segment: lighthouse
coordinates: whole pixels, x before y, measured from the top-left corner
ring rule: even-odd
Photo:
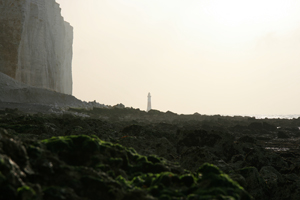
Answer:
[[[149,91],[148,96],[148,101],[147,108],[147,112],[151,110],[151,96]]]

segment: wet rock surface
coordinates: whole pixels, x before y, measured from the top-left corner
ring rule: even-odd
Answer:
[[[147,113],[137,109],[119,108],[105,109],[96,108],[89,110],[72,108],[65,114],[28,114],[15,110],[8,109],[0,111],[0,178],[1,192],[0,199],[5,199],[7,195],[12,199],[101,199],[158,199],[251,199],[248,193],[255,199],[298,199],[300,195],[300,165],[299,132],[300,119],[287,120],[283,119],[259,119],[244,117],[231,117],[195,115],[180,115],[170,112],[164,113],[153,110]],[[278,137],[283,133],[289,137]]]

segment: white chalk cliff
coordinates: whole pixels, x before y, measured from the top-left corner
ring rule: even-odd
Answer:
[[[67,94],[72,94],[72,55],[73,29],[69,23],[65,22],[61,14],[61,9],[55,0],[0,0],[0,71],[16,80],[31,86],[45,88]]]

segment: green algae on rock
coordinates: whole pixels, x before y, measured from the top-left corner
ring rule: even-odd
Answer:
[[[86,195],[82,194],[74,196],[71,190],[84,191],[81,176],[99,176],[109,184],[121,175],[125,180],[130,181],[135,177],[150,173],[155,174],[170,172],[179,176],[174,176],[174,181],[180,182],[182,177],[185,185],[179,187],[187,187],[194,182],[191,176],[198,177],[195,174],[200,166],[207,162],[215,165],[224,172],[229,174],[232,179],[236,181],[257,200],[271,199],[275,200],[290,199],[298,199],[300,195],[300,190],[296,189],[300,183],[299,151],[300,131],[300,119],[257,119],[253,117],[229,116],[209,116],[196,114],[192,115],[181,115],[159,112],[148,113],[137,109],[101,108],[88,110],[62,110],[55,114],[30,114],[14,109],[0,110],[0,152],[6,166],[12,160],[11,168],[4,168],[0,175],[0,184],[13,180],[9,183],[22,183],[13,187],[9,186],[1,188],[0,196],[4,194],[13,196],[17,196],[17,188],[27,185],[35,190],[38,198],[46,187],[57,186],[58,196],[67,199],[79,199]],[[73,136],[86,135],[91,137],[95,135],[100,139],[107,142],[100,145],[98,150],[98,143],[91,140],[91,147],[87,148],[81,143],[77,148],[74,144],[75,140],[57,142],[64,148],[51,149],[52,144],[46,142],[46,139],[62,136]],[[136,188],[131,190],[123,189],[125,191],[123,199],[142,199],[146,196],[150,199],[162,198],[166,199],[171,198],[166,193],[159,197],[155,197],[146,190]],[[278,138],[278,131],[282,131],[290,137],[286,139]],[[250,173],[244,173],[242,168],[255,167]],[[10,173],[17,173],[15,179],[7,178]],[[188,198],[200,198],[198,194],[190,194]],[[44,193],[44,200],[50,194],[53,190],[49,188],[50,192]],[[152,191],[159,191],[161,187],[155,186]],[[47,178],[53,176],[57,177],[58,181]],[[40,106],[33,105],[37,110],[41,110]],[[178,165],[169,161],[180,163],[181,169]],[[89,139],[80,138],[84,141]]]
[[[9,195],[10,199],[51,199],[84,200],[105,199],[120,200],[139,199],[143,200],[166,199],[239,199],[248,200],[252,197],[241,187],[222,172],[215,166],[206,164],[200,168],[198,172],[194,173],[184,170],[177,164],[158,157],[153,155],[149,156],[143,156],[138,154],[134,149],[124,147],[119,144],[115,144],[101,140],[97,136],[77,135],[71,135],[69,136],[61,136],[39,141],[33,140],[21,140],[17,141],[17,137],[6,139],[1,136],[0,141],[4,146],[9,142],[19,145],[12,145],[12,152],[6,152],[5,149],[1,149],[0,180],[0,189],[2,194]],[[26,165],[19,165],[16,163],[25,163],[19,161],[19,157],[14,155],[20,148],[24,149],[25,161]],[[31,173],[25,170],[28,166],[32,169]],[[5,199],[3,195],[0,195],[0,199]]]

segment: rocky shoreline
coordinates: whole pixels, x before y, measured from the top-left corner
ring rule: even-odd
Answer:
[[[59,114],[30,114],[14,109],[0,109],[0,154],[1,158],[0,175],[0,199],[6,199],[7,194],[12,199],[151,199],[272,199],[276,200],[293,199],[298,199],[300,195],[300,148],[299,144],[300,136],[300,119],[256,119],[252,117],[241,117],[209,116],[197,114],[191,115],[180,115],[170,112],[165,113],[155,110],[146,112],[130,108],[94,108],[89,110],[80,108],[71,108]]]

